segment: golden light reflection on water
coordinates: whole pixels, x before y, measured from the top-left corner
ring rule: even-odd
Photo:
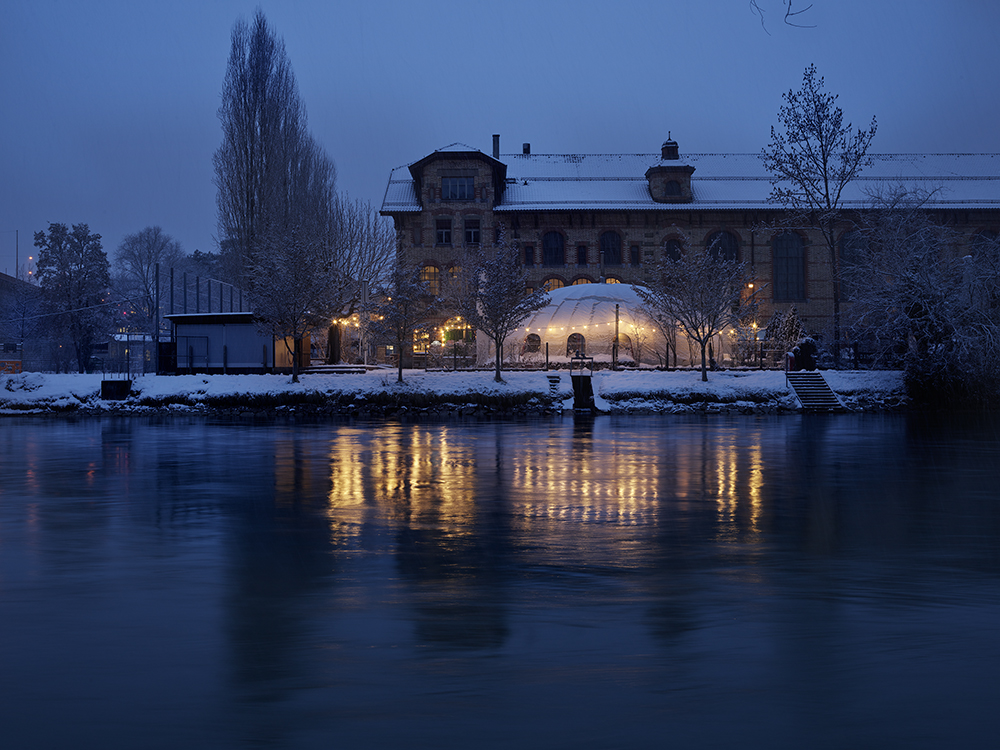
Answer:
[[[720,430],[698,441],[677,446],[676,464],[677,493],[697,501],[715,503],[716,536],[721,540],[753,542],[759,533],[763,508],[762,492],[764,487],[763,450],[758,442],[735,430],[725,431]]]
[[[474,514],[478,485],[477,466],[468,443],[456,443],[449,428],[426,429],[391,425],[373,432],[369,429],[345,429],[331,442],[328,507],[331,523],[342,533],[346,526],[361,525],[368,514],[378,513],[382,518],[412,525],[432,524],[454,534],[470,533],[463,522]]]
[[[358,534],[366,521],[378,517],[381,522],[434,529],[447,536],[468,534],[485,502],[499,496],[516,529],[529,530],[536,522],[594,523],[653,528],[665,524],[663,510],[667,506],[672,514],[712,512],[717,538],[754,543],[761,531],[764,479],[762,446],[737,431],[699,431],[700,438],[692,441],[618,429],[558,423],[547,428],[479,430],[447,426],[389,425],[373,428],[341,428],[329,443],[327,509],[332,531],[341,538]]]
[[[657,470],[657,461],[634,436],[595,439],[592,431],[579,429],[570,432],[560,428],[553,429],[547,440],[527,444],[512,459],[512,484],[519,489],[519,501],[515,503],[515,513],[527,519],[550,519],[567,521],[612,523],[623,525],[655,525],[657,508],[662,492],[662,479]]]

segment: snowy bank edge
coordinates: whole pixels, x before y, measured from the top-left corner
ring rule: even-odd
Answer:
[[[102,375],[26,373],[0,376],[0,413],[9,414],[87,410],[122,412],[132,408],[218,408],[219,403],[231,408],[278,402],[294,403],[403,402],[469,403],[475,404],[544,402],[550,407],[572,397],[571,381],[567,372],[503,372],[504,383],[495,383],[492,372],[433,372],[406,370],[402,384],[382,370],[361,374],[304,374],[298,384],[285,375],[217,375],[139,376],[133,381],[130,397],[119,402],[100,399]],[[782,371],[723,371],[711,373],[705,384],[697,371],[603,371],[594,374],[594,390],[611,411],[648,410],[653,405],[673,402],[689,405],[700,402],[734,404],[769,403],[787,408],[789,393]],[[888,408],[896,408],[905,400],[902,374],[895,371],[829,371],[824,373],[833,390],[851,407],[878,408],[878,403],[889,402]],[[549,376],[560,376],[554,392],[550,390]]]

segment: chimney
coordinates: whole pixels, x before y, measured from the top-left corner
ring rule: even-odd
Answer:
[[[679,160],[679,150],[677,142],[673,141],[671,138],[670,131],[668,131],[668,140],[662,144],[661,151],[661,156],[662,160]]]
[[[530,143],[523,143],[523,154],[526,155],[530,155]]]
[[[499,160],[500,152],[500,134],[495,134],[492,136],[493,140],[493,153],[492,155],[494,159]]]

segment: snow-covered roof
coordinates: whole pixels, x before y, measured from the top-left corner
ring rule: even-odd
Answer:
[[[694,209],[759,209],[774,208],[767,200],[771,192],[771,178],[757,153],[682,154],[679,161],[663,161],[658,154],[501,154],[499,161],[507,165],[506,188],[496,212],[563,210],[632,210],[687,211]],[[908,188],[919,188],[933,193],[930,204],[942,208],[1000,208],[1000,153],[972,154],[871,154],[872,164],[845,190],[844,206],[864,207],[872,202],[870,196],[900,184]],[[645,172],[653,166],[674,166],[684,164],[695,168],[691,181],[693,202],[666,204],[652,201]],[[384,213],[419,212],[421,208],[409,165],[392,170],[382,209]],[[461,144],[454,144],[446,149],[476,151]]]

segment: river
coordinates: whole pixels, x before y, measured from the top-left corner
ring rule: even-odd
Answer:
[[[196,417],[7,419],[0,423],[0,740],[7,748],[627,748],[650,747],[883,748],[995,747],[1000,690],[1000,420],[889,414],[744,417],[609,417],[506,422],[251,425]]]

